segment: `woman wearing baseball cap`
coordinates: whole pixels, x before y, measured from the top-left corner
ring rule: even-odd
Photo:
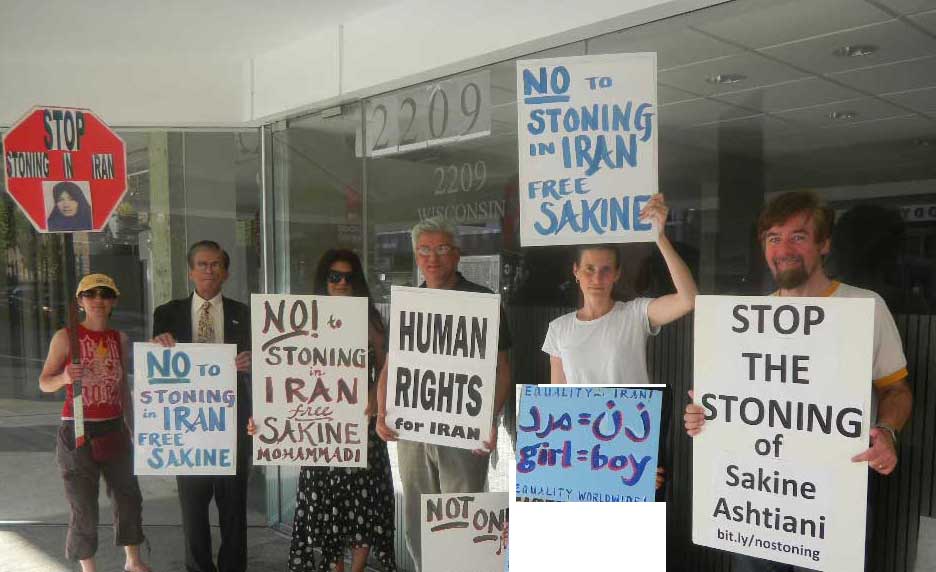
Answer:
[[[77,303],[85,315],[78,328],[79,363],[73,364],[68,328],[59,329],[53,337],[39,381],[41,391],[52,392],[65,388],[66,396],[57,438],[56,458],[64,480],[66,497],[71,509],[66,545],[67,559],[80,561],[82,572],[96,572],[94,556],[97,548],[98,496],[100,476],[104,477],[112,503],[116,545],[124,547],[126,555],[124,569],[128,572],[149,572],[150,568],[141,559],[139,546],[144,540],[141,515],[142,497],[136,477],[132,473],[131,440],[124,416],[129,414],[129,394],[126,377],[129,342],[126,334],[109,328],[109,318],[120,294],[113,279],[103,274],[89,274],[80,281],[76,293]],[[72,383],[76,380],[82,381],[82,391],[85,443],[82,447],[75,447],[75,436]]]

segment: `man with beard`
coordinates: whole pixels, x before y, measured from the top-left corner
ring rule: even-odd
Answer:
[[[821,203],[815,192],[797,191],[778,196],[767,204],[758,219],[758,237],[763,248],[767,264],[778,286],[775,296],[871,298],[875,300],[874,334],[872,368],[874,399],[877,404],[876,422],[870,432],[870,448],[852,458],[853,462],[868,462],[870,468],[883,476],[895,471],[898,459],[896,451],[897,433],[907,421],[912,411],[912,398],[906,379],[908,375],[900,337],[892,316],[882,298],[876,293],[830,279],[823,269],[823,257],[830,252],[834,211]],[[738,572],[788,572],[802,569],[793,566],[735,554],[733,571]],[[691,402],[686,408],[684,417],[686,432],[693,437],[702,431],[704,422],[704,408]],[[869,510],[868,531],[872,521]]]

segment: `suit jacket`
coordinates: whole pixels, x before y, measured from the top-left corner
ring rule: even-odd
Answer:
[[[170,332],[178,343],[191,343],[193,339],[192,310],[192,295],[186,298],[173,300],[156,308],[154,315],[153,336]],[[250,310],[248,306],[242,303],[222,296],[224,321],[224,343],[236,344],[238,353],[251,350]],[[241,465],[246,466],[246,460],[249,456],[250,441],[246,434],[247,419],[252,415],[251,387],[249,374],[238,372],[237,379],[238,405],[237,426],[239,452],[238,473],[242,472]]]
[[[171,333],[178,343],[191,343],[193,339],[193,330],[191,306],[193,295],[186,298],[173,300],[156,308],[154,314],[153,337],[166,332]],[[250,311],[248,306],[237,301],[222,296],[224,321],[223,343],[232,343],[237,345],[237,352],[250,351],[251,347],[250,334]]]

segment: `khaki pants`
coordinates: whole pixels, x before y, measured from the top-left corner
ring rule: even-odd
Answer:
[[[417,572],[421,570],[421,494],[454,493],[474,493],[485,492],[489,457],[475,455],[469,450],[410,441],[399,441],[397,445],[398,459],[404,495],[404,514],[405,532],[409,550],[417,566]]]
[[[64,422],[60,428],[57,437],[56,458],[63,477],[66,497],[71,509],[66,544],[66,555],[69,560],[83,560],[93,557],[96,552],[98,541],[97,529],[99,518],[98,498],[100,476],[104,478],[112,505],[115,536],[115,544],[119,546],[136,545],[144,541],[141,516],[142,506],[142,497],[137,479],[133,474],[131,449],[132,445],[128,435],[125,452],[116,458],[105,463],[98,463],[92,459],[90,443],[75,450],[73,422]],[[92,422],[87,422],[86,433],[93,436]]]

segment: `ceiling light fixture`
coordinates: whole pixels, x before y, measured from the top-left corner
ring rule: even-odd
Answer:
[[[854,111],[834,111],[829,114],[830,118],[834,120],[850,120],[855,119],[858,115],[858,113]]]
[[[737,73],[728,73],[726,74],[719,74],[707,77],[705,81],[712,84],[719,85],[732,84],[740,82],[748,78],[747,76]]]
[[[875,45],[866,44],[864,45],[849,45],[843,46],[834,50],[833,54],[839,57],[861,57],[870,55],[878,51],[879,47]]]

